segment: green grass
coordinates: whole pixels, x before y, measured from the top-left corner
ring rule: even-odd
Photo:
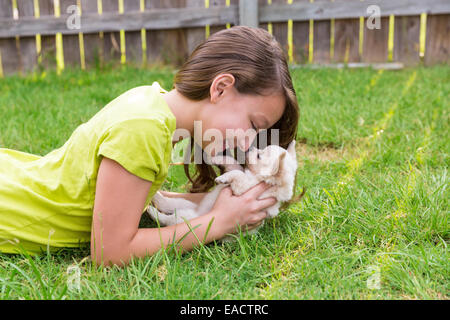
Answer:
[[[206,245],[184,255],[162,252],[152,257],[134,261],[126,268],[97,269],[87,258],[89,249],[64,250],[60,253],[31,258],[24,255],[0,255],[0,299],[326,299],[450,299],[450,256],[448,248],[450,238],[448,199],[450,66],[379,72],[370,70],[296,69],[292,73],[301,108],[298,189],[305,185],[308,189],[305,199],[266,224],[256,236],[241,237],[234,243]],[[158,81],[167,89],[171,89],[173,70],[164,68],[149,70],[126,68],[120,70],[66,71],[60,76],[52,72],[24,77],[9,77],[0,81],[0,146],[43,155],[62,145],[78,125],[88,120],[108,102],[128,89]],[[172,167],[164,188],[183,192],[186,179],[181,167]],[[68,290],[68,266],[77,265],[81,273],[80,290]],[[367,282],[373,273],[376,269],[380,278],[379,288],[368,287]],[[145,227],[155,227],[144,216],[140,224]]]

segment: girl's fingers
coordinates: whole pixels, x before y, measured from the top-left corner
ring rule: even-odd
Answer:
[[[258,225],[262,223],[267,217],[267,212],[265,211],[261,211],[254,214],[253,214],[251,223],[253,224],[251,225]]]
[[[277,199],[273,197],[269,197],[271,198],[260,199],[262,200],[256,200],[257,202],[257,209],[258,211],[267,209],[268,208],[276,204],[277,203]]]
[[[264,182],[262,182],[252,188],[248,191],[247,192],[248,195],[253,198],[257,198],[261,195],[272,186]]]
[[[254,215],[256,215],[255,219],[257,222],[247,225],[247,229],[250,230],[254,229],[262,225],[264,221],[267,216],[267,214],[264,210],[264,212],[260,212],[256,214]]]
[[[259,224],[247,225],[246,229],[247,227],[247,231],[248,231],[252,230],[260,226],[262,223],[257,223]]]
[[[260,223],[261,223],[266,219],[268,215],[266,211],[262,211],[257,215],[258,217],[259,220],[260,218]]]

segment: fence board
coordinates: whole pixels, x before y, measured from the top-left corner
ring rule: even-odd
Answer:
[[[359,54],[359,35],[360,23],[359,19],[339,19],[335,21],[335,30],[334,57],[334,62],[358,62],[362,59]]]
[[[272,27],[273,35],[280,44],[284,52],[286,57],[288,57],[288,41],[287,37],[288,31],[288,23],[286,22],[278,22],[276,23],[272,23]],[[281,4],[285,4],[288,0],[272,0],[272,5]],[[307,1],[305,0],[295,0],[298,1]]]
[[[230,0],[230,6],[234,6],[238,8],[239,8],[239,4],[240,0]],[[232,27],[236,25],[240,25],[239,20],[233,21],[229,20],[231,21],[227,21],[227,24],[230,24],[230,27]],[[257,0],[259,1],[261,0]]]
[[[140,62],[144,60],[142,54],[141,28],[146,29],[147,61],[181,65],[198,44],[205,40],[205,25],[209,25],[210,35],[226,28],[225,24],[235,25],[239,22],[239,0],[231,0],[231,8],[226,7],[227,0],[209,0],[209,9],[205,9],[205,0],[145,0],[147,11],[140,13],[140,0],[124,0],[124,14],[118,14],[118,0],[102,0],[103,16],[98,15],[97,0],[81,0],[82,10],[82,30],[69,30],[66,26],[68,5],[77,4],[77,0],[61,0],[61,18],[54,18],[54,0],[38,0],[41,18],[34,19],[34,0],[17,0],[19,19],[13,19],[12,0],[0,0],[0,48],[3,60],[2,66],[5,74],[32,70],[37,66],[36,40],[35,33],[41,33],[41,49],[42,67],[53,69],[56,65],[56,50],[55,33],[62,33],[65,65],[80,66],[79,32],[84,32],[84,45],[85,61],[89,67],[102,60],[119,63],[121,54],[119,30],[125,30],[126,57],[128,61]],[[272,0],[273,5],[268,5],[268,0],[259,0],[260,27],[267,29],[270,17],[273,34],[280,43],[287,58],[289,54],[288,19],[293,19],[293,62],[302,63],[309,61],[309,19],[314,19],[314,62],[325,63],[330,61],[330,41],[331,31],[329,17],[335,17],[334,32],[333,62],[386,62],[388,58],[389,20],[387,16],[395,13],[393,60],[409,65],[420,64],[420,13],[428,12],[425,60],[426,65],[438,63],[449,63],[450,49],[450,2],[446,0],[400,0],[396,1],[372,0],[370,4],[378,4],[381,9],[381,29],[370,30],[365,22],[362,53],[360,47],[360,22],[356,15],[368,16],[367,8],[370,2],[357,0],[309,0],[293,0],[293,5],[287,0]]]
[[[127,62],[132,62],[140,65],[142,62],[142,44],[141,31],[126,31],[125,34],[126,54],[126,58]],[[140,11],[140,0],[124,0],[124,12]]]
[[[293,21],[293,56],[294,62],[299,63],[304,63],[308,62],[309,56],[309,21]],[[310,0],[294,0],[293,4],[296,4],[298,2],[307,2]]]
[[[176,29],[174,30],[149,30],[147,33],[147,41],[148,61],[150,64],[155,63],[160,63],[173,64],[177,66],[183,63],[186,58],[187,52],[186,31],[181,29]],[[156,0],[148,1],[146,3],[146,8],[152,9],[163,8],[181,8],[186,7],[186,0]]]
[[[100,37],[100,33],[95,33],[91,34],[83,34],[84,50],[85,59],[86,67],[91,67],[102,64],[100,59],[103,55],[102,51],[103,45],[103,41]],[[97,1],[93,0],[81,0],[82,15],[87,14],[93,14],[98,13]]]
[[[336,1],[328,3],[320,2],[308,2],[294,1],[293,5],[273,1],[273,7],[265,6],[260,7],[259,16],[260,22],[264,23],[269,22],[282,22],[290,19],[302,21],[312,19],[316,20],[343,19],[362,17],[367,17],[372,14],[367,12],[368,5],[377,5],[381,9],[380,13],[382,17],[387,17],[391,15],[405,16],[416,15],[426,12],[429,14],[441,14],[448,13],[450,9],[450,2],[447,0],[394,0],[373,0],[364,2],[356,0],[348,1],[344,6],[341,1]]]
[[[192,28],[187,28],[186,31],[187,51],[189,56],[192,52],[193,52],[196,47],[205,40],[205,27],[196,27]],[[204,8],[205,6],[205,1],[203,0],[186,0],[186,6],[190,8]]]
[[[47,36],[41,35],[41,50],[40,54],[41,58],[41,64],[43,68],[47,69],[54,69],[56,66],[56,39],[54,35]],[[39,0],[40,17],[50,16],[54,17],[54,5],[53,0]]]
[[[334,52],[334,62],[360,62],[361,60],[359,49],[359,38],[360,22],[359,18],[353,18],[349,19],[335,19]],[[334,0],[338,5],[345,6],[360,0]]]
[[[76,35],[63,35],[63,44],[64,62],[66,66],[76,67],[80,65],[80,55],[79,38],[78,34]],[[76,5],[78,1],[74,0],[60,0],[61,15],[67,14],[67,8],[72,5]]]
[[[268,24],[267,22],[262,23],[260,20],[259,27],[260,28],[261,28],[265,30],[268,30],[269,29]],[[260,9],[263,5],[266,5],[268,0],[258,0],[258,3]]]
[[[103,60],[105,63],[108,62],[114,64],[119,64],[121,55],[120,46],[120,32],[104,32],[103,43]],[[114,12],[118,13],[118,0],[102,0],[102,5],[103,13]]]
[[[367,26],[367,19],[365,19],[363,49],[362,62],[386,62],[388,58],[388,49],[389,27],[389,18],[381,18],[380,25],[380,29],[369,29]]]
[[[210,8],[212,8],[216,6],[226,6],[226,0],[210,0]],[[210,26],[210,35],[211,35],[221,30],[226,29],[226,25],[222,25],[220,26]]]
[[[113,32],[121,30],[138,31],[143,28],[152,30],[167,29],[176,29],[188,27],[202,27],[206,25],[224,25],[228,22],[233,21],[237,22],[239,18],[239,7],[234,4],[231,8],[215,6],[209,9],[186,8],[182,10],[176,9],[170,9],[123,14],[113,11],[100,17],[90,15],[82,17],[82,30],[71,30],[66,27],[66,17],[41,19],[22,19],[18,21],[11,19],[0,19],[0,38],[6,38],[16,36],[33,35],[37,33],[48,35],[59,33],[67,34],[88,33],[103,31]],[[347,12],[347,4],[343,5],[337,1],[333,2],[299,3],[266,5],[259,8],[261,23],[274,22],[285,22],[289,20],[298,21],[321,20],[355,18],[370,15],[366,12],[367,4],[354,0],[347,3],[353,6],[357,5],[352,14]],[[398,0],[402,5],[393,6],[385,0],[373,1],[388,6],[382,7],[381,16],[389,16],[386,12],[395,12],[395,15],[403,16],[420,14],[424,11],[429,13],[450,14],[450,2],[446,0],[428,0],[425,4],[416,0]],[[103,0],[112,1],[117,8],[116,0]]]
[[[114,11],[107,12],[101,15],[84,15],[81,19],[81,30],[69,30],[66,25],[67,14],[58,18],[50,17],[39,19],[24,19],[17,21],[10,19],[0,19],[0,38],[6,38],[16,36],[28,36],[38,33],[46,35],[53,35],[57,33],[68,34],[103,32],[117,32],[121,30],[134,31],[138,31],[142,29],[155,30],[162,30],[198,27],[204,28],[205,25],[224,25],[230,22],[238,22],[239,17],[238,7],[234,5],[230,7],[214,6],[208,9],[204,7],[198,8],[174,8],[149,10],[145,12],[130,12],[122,14],[118,12]]]
[[[323,20],[321,21],[314,21],[314,27],[313,58],[314,62],[321,63],[328,63],[330,60],[330,55],[331,21],[329,20]],[[316,0],[313,2],[330,2],[330,0]]]
[[[258,19],[259,13],[259,0],[241,0],[239,4],[239,20],[241,25],[243,25],[251,27],[256,27],[256,29],[259,25],[259,17]]]
[[[14,38],[10,39],[0,39],[0,50],[2,63],[2,67],[4,74],[8,74],[16,72],[20,69],[20,64],[18,47],[21,44]],[[11,0],[0,0],[0,17],[4,17],[13,18],[13,11],[12,4]]]
[[[21,67],[20,71],[31,72],[32,70],[33,72],[37,65],[36,40],[34,36],[28,37],[20,37],[20,63]],[[34,17],[34,7],[33,0],[22,0],[17,2],[18,8],[19,19],[22,17]]]
[[[420,16],[410,16],[408,17],[395,17],[394,30],[394,55],[393,57],[395,61],[402,62],[406,65],[415,65],[420,63]]]
[[[425,60],[425,65],[430,65],[440,63],[450,63],[450,15],[427,15],[427,33],[426,37]]]

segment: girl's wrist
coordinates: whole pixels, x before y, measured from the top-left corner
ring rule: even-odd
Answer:
[[[232,233],[235,229],[235,225],[233,225],[229,219],[226,219],[226,215],[222,212],[221,212],[216,209],[214,209],[207,214],[209,217],[208,221],[211,221],[211,219],[214,219],[210,231],[214,232],[214,236],[217,240],[222,238],[228,234]]]

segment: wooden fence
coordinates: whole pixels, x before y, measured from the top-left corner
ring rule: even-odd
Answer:
[[[392,61],[401,62],[407,65],[449,63],[450,49],[450,0],[231,0],[0,0],[0,75],[27,72],[40,68],[55,68],[60,71],[67,66],[86,68],[97,64],[130,62],[141,65],[162,62],[178,66],[184,62],[195,47],[212,33],[240,24],[262,27],[272,33],[282,45],[291,63],[384,62]]]

